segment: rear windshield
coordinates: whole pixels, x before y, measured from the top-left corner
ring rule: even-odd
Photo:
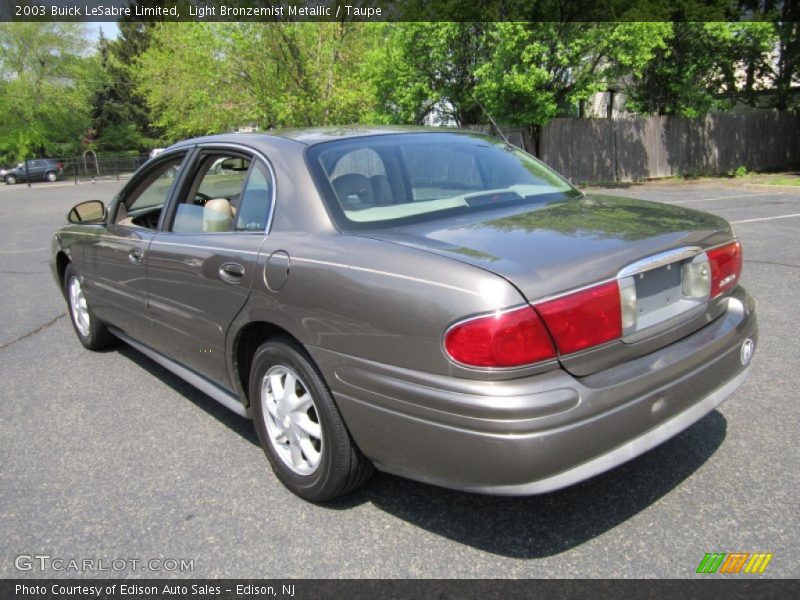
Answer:
[[[518,204],[547,202],[581,195],[569,183],[536,159],[522,151],[485,136],[447,133],[415,133],[374,136],[322,143],[311,147],[308,152],[309,163],[331,212],[339,225],[346,229],[390,227]]]

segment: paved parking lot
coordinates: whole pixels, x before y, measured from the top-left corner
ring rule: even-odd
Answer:
[[[121,183],[0,186],[0,547],[0,577],[76,576],[70,572],[17,571],[13,561],[19,554],[47,554],[60,558],[191,559],[195,568],[182,576],[221,577],[690,577],[706,552],[773,552],[766,576],[800,578],[800,455],[797,444],[800,418],[800,188],[746,185],[732,180],[692,183],[659,183],[602,191],[611,194],[640,197],[709,211],[731,220],[745,248],[744,284],[757,301],[762,336],[751,379],[716,411],[674,439],[618,469],[567,490],[532,498],[497,498],[458,493],[379,474],[362,490],[330,507],[313,506],[294,497],[273,478],[249,422],[234,415],[126,345],[98,355],[82,350],[65,315],[65,305],[48,271],[50,238],[71,205],[83,199],[111,199]],[[126,571],[109,575],[150,577],[173,573]]]

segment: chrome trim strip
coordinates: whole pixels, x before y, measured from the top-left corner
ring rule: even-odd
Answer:
[[[617,281],[617,277],[607,278],[608,279],[601,280],[565,291],[531,300],[527,303],[532,306],[567,296],[592,288],[609,283]]]
[[[709,248],[705,250],[697,246],[689,246],[671,250],[650,256],[630,264],[619,271],[616,276],[554,294],[530,300],[529,304],[534,305],[563,297],[588,289],[625,278],[700,254],[709,250],[729,244],[730,241]]]
[[[229,247],[224,248],[201,245],[181,243],[163,241],[156,238],[154,238],[150,244],[157,244],[169,246],[185,247],[208,250],[252,255],[256,256],[260,253],[256,251],[245,250]],[[258,235],[263,235],[260,231]],[[227,234],[232,232],[223,232]],[[234,233],[232,234],[236,235],[238,234]]]
[[[697,246],[689,246],[671,250],[650,256],[630,264],[625,267],[617,273],[617,279],[622,279],[626,277],[632,276],[692,257],[703,252],[703,249]]]
[[[436,286],[457,291],[463,292],[482,297],[483,293],[442,283],[405,275],[363,267],[313,259],[292,256],[290,260],[296,261],[360,271],[402,279]]]
[[[139,239],[121,236],[116,236],[104,234],[97,234],[82,232],[72,232],[66,232],[70,235],[80,235],[107,239],[118,240],[135,243],[142,242],[148,242],[156,244],[203,249],[207,250],[237,253],[257,256],[260,252],[227,247],[225,248],[219,247],[191,244],[162,241],[154,237],[147,239]],[[219,234],[225,233],[238,236],[245,232],[215,232]],[[263,236],[263,232],[251,232],[251,235],[256,235]]]
[[[731,395],[750,375],[752,366],[748,366],[735,377],[697,403],[651,430],[608,452],[600,455],[582,464],[555,475],[534,482],[512,485],[487,485],[469,486],[421,476],[414,473],[391,469],[381,464],[374,464],[379,470],[444,487],[473,492],[496,495],[532,495],[546,493],[570,486],[610,470],[644,453],[666,441],[692,425],[708,414]]]
[[[116,328],[109,326],[109,330],[123,341],[136,349],[176,375],[212,398],[235,413],[245,418],[251,418],[249,409],[244,407],[239,398],[200,376],[193,371],[168,358],[156,351],[134,340]]]
[[[143,238],[138,238],[95,233],[74,231],[67,231],[65,232],[61,232],[61,235],[75,235],[91,237],[125,241],[132,242],[150,242],[153,237]],[[147,231],[154,234],[156,230],[153,230],[142,228],[143,231]]]

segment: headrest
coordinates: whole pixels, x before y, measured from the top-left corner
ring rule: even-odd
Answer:
[[[229,201],[223,197],[206,201],[203,208],[203,231],[207,232],[232,231],[233,212]]]

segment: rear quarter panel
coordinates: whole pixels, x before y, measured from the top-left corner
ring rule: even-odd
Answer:
[[[522,296],[505,280],[484,270],[417,250],[334,232],[326,235],[274,234],[267,239],[258,260],[250,299],[235,323],[234,332],[249,322],[264,321],[284,328],[314,353],[317,349],[401,367],[435,373],[448,374],[467,370],[456,366],[447,359],[442,348],[442,334],[451,323],[466,316],[524,303]],[[278,250],[289,254],[288,275],[284,285],[275,292],[266,268],[269,256]]]

